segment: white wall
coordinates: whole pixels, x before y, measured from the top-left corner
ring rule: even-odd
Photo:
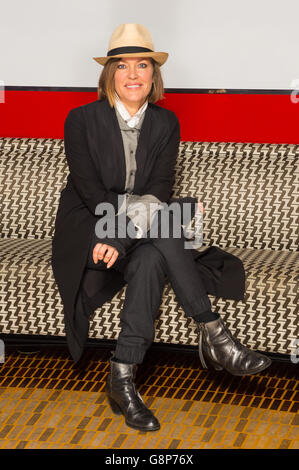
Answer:
[[[35,86],[96,87],[99,74],[102,69],[91,57],[106,55],[111,32],[121,23],[141,23],[149,29],[153,38],[156,50],[169,52],[169,59],[162,68],[165,88],[293,89],[293,80],[299,80],[299,36],[298,32],[299,0],[151,0],[1,0],[0,31],[1,51],[0,78],[6,86]]]

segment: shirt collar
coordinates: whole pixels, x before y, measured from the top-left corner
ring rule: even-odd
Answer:
[[[117,110],[121,116],[125,121],[129,127],[133,128],[134,127],[139,123],[141,117],[145,111],[148,105],[148,101],[147,99],[143,105],[142,105],[134,116],[131,116],[130,114],[116,92],[115,93],[115,105],[117,109]]]

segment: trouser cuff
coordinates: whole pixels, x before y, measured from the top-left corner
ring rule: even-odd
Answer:
[[[207,294],[200,297],[194,301],[189,301],[190,308],[189,309],[185,309],[185,313],[189,316],[193,317],[207,311],[211,311],[211,303],[208,295]]]
[[[141,364],[143,361],[146,351],[145,349],[126,346],[121,345],[117,344],[114,355],[121,361],[123,361],[122,360],[131,364]]]
[[[196,322],[205,323],[207,323],[211,321],[214,321],[220,318],[220,315],[216,312],[214,312],[210,310],[194,316],[193,317]]]

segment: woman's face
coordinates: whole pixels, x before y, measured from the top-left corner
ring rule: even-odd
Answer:
[[[149,58],[122,58],[119,62],[114,76],[115,82],[115,89],[121,101],[130,108],[136,108],[136,111],[142,106],[151,90],[153,79],[153,66]]]

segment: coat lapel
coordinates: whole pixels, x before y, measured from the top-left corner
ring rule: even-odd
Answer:
[[[152,123],[152,110],[149,103],[146,109],[144,119],[141,128],[137,147],[135,156],[136,160],[136,164],[137,168],[135,176],[134,193],[140,193],[144,185],[145,175],[146,175],[145,171],[147,167],[146,162],[147,164],[148,150],[150,147],[150,143]]]
[[[115,158],[114,165],[115,172],[114,177],[112,174],[113,179],[117,178],[119,184],[115,186],[120,188],[125,189],[126,173],[126,166],[125,155],[122,137],[116,114],[115,109],[110,107],[109,101],[106,99],[104,102],[106,112],[105,113],[107,118],[106,121],[107,131],[106,140],[108,144],[107,149],[109,148],[110,152],[110,156]],[[113,149],[113,152],[110,151]],[[108,138],[110,135],[110,139]]]

